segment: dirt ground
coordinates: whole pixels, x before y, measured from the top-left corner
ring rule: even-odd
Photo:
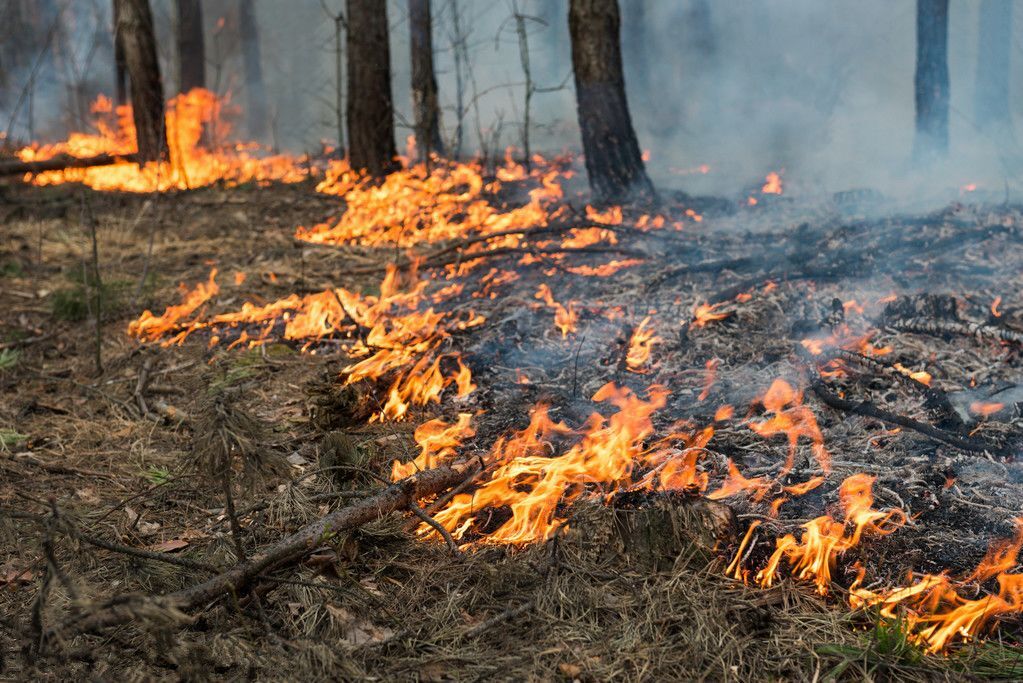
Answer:
[[[339,202],[304,185],[216,188],[159,197],[91,193],[72,186],[36,188],[0,185],[0,350],[0,638],[0,676],[10,680],[295,679],[388,680],[906,680],[1019,679],[1023,670],[1013,624],[944,656],[924,655],[899,627],[788,581],[767,590],[747,588],[722,574],[729,555],[692,544],[655,569],[605,550],[610,511],[587,501],[573,508],[569,532],[527,549],[483,546],[454,554],[442,543],[416,539],[416,518],[394,513],[345,535],[299,563],[267,575],[257,596],[235,596],[191,617],[170,612],[139,615],[134,624],[38,648],[39,632],[114,595],[170,592],[196,582],[210,566],[223,566],[237,559],[219,488],[196,467],[197,429],[207,409],[198,397],[213,383],[230,383],[236,413],[253,419],[244,437],[257,442],[263,461],[235,499],[250,551],[266,546],[348,500],[369,495],[383,485],[364,473],[301,478],[316,467],[325,433],[343,427],[356,444],[365,468],[386,475],[391,459],[413,456],[415,421],[371,425],[346,423],[336,414],[336,378],[342,358],[325,343],[309,354],[281,341],[254,349],[211,347],[199,333],[177,346],[141,345],[124,332],[143,308],[159,311],[178,300],[178,284],[202,282],[214,266],[221,272],[221,309],[337,286],[372,292],[381,278],[349,272],[391,259],[392,251],[302,246],[293,239],[294,227],[338,215]],[[698,388],[710,340],[697,335],[676,360]],[[963,542],[964,555],[974,560],[1007,517],[988,510],[979,526],[991,532]],[[522,406],[526,397],[494,389],[480,400],[498,416]],[[851,434],[837,417],[825,426],[866,447],[869,436]],[[123,546],[185,561],[176,565],[122,552]],[[725,364],[721,382],[739,388],[746,376]],[[92,286],[93,227],[102,286]],[[695,264],[709,240],[680,259]],[[735,326],[724,344],[750,335]],[[102,314],[97,331],[94,293],[98,288]],[[621,294],[631,286],[628,276],[614,285]],[[738,317],[749,323],[770,306]],[[690,286],[664,286],[673,298]],[[596,373],[580,381],[588,391],[597,380]],[[788,522],[812,515],[800,507]],[[891,457],[913,456],[910,446]],[[712,233],[713,217],[700,230]]]

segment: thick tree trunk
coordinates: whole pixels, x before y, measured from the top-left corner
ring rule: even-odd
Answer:
[[[570,0],[569,24],[579,123],[590,187],[598,201],[620,202],[639,197],[653,196],[653,187],[646,173],[637,139],[632,124],[625,93],[620,46],[620,21],[617,0]]]
[[[164,97],[155,41],[152,16],[148,0],[117,0],[118,35],[123,45],[126,68],[130,78],[133,115],[136,131],[137,150],[141,161],[153,161],[166,158],[167,149],[164,113]]]
[[[444,154],[443,145],[441,137],[437,82],[435,76],[433,60],[431,4],[430,0],[409,0],[410,49],[411,61],[411,86],[415,134],[418,153],[421,159],[428,159],[429,152]]]
[[[989,131],[997,138],[1011,135],[1011,114],[1009,102],[1010,84],[1010,57],[1012,45],[1013,0],[981,0],[975,99],[975,123],[985,132]]]
[[[254,138],[261,139],[265,137],[267,132],[268,116],[267,100],[261,65],[261,54],[258,23],[255,14],[254,0],[238,0],[239,20],[239,28],[242,46],[248,108],[246,116],[249,132]]]
[[[202,9],[200,0],[177,0],[176,4],[178,21],[177,32],[178,80],[178,92],[185,93],[193,89],[206,87],[205,62]]]
[[[113,23],[114,45],[114,74],[115,96],[115,104],[119,106],[128,104],[127,81],[127,73],[124,54],[123,42],[118,30],[119,12],[118,8],[119,4],[119,0],[113,0]]]
[[[394,169],[397,152],[395,147],[387,14],[385,0],[347,0],[348,90],[347,117],[350,163],[354,168],[367,170],[372,176],[381,177]]]
[[[916,132],[914,156],[918,161],[928,157],[943,156],[947,154],[949,142],[949,98],[948,41],[948,0],[917,0],[917,58],[915,78]]]

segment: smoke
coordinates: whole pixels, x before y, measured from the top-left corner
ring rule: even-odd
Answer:
[[[949,19],[949,63],[951,78],[950,151],[947,159],[924,170],[911,164],[914,136],[915,2],[880,0],[679,0],[672,2],[621,0],[623,57],[630,107],[642,149],[649,151],[649,171],[659,189],[737,197],[772,171],[782,171],[787,194],[817,195],[855,188],[877,188],[892,198],[945,202],[969,185],[999,198],[1020,191],[1023,153],[1011,136],[988,124],[976,106],[981,3],[952,0]],[[454,30],[454,0],[433,0],[434,44],[445,140],[452,149],[458,126],[456,112],[461,89],[463,154],[501,153],[506,145],[521,146],[524,86],[511,0],[457,0],[462,34]],[[255,1],[272,129],[264,143],[300,153],[337,140],[334,14],[345,9],[343,0]],[[518,0],[518,10],[528,16],[530,60],[538,92],[533,98],[531,148],[547,155],[579,148],[567,26],[567,0]],[[245,87],[240,48],[229,27],[237,23],[237,0],[204,1],[209,87],[243,105]],[[388,1],[398,149],[411,132],[407,2]],[[172,95],[175,83],[172,0],[153,0],[166,91]],[[110,91],[113,72],[107,42],[100,42],[86,68],[87,89]],[[76,54],[88,54],[98,24],[86,26],[85,16],[94,3],[72,3],[76,22],[66,32]],[[70,107],[67,98],[56,96],[68,79],[57,77],[35,89],[49,113]],[[9,112],[12,91],[28,78],[25,65],[8,76],[5,109]],[[1023,92],[1013,87],[1008,101],[1013,114],[1021,109]],[[37,138],[53,133],[54,122],[35,128]],[[1011,36],[1023,21],[1023,11],[1014,12]],[[459,44],[463,44],[469,62],[456,64]],[[1013,42],[1010,61],[1019,62],[1020,44]],[[75,117],[52,117],[66,123]]]

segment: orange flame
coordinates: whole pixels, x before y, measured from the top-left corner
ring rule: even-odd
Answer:
[[[631,372],[641,374],[645,372],[644,367],[649,361],[652,352],[653,346],[663,341],[654,330],[646,327],[650,320],[650,316],[646,316],[635,329],[631,336],[626,356],[626,367]]]

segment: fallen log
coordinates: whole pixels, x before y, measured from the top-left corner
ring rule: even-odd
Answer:
[[[437,494],[474,475],[479,466],[477,461],[468,461],[451,466],[426,470],[394,483],[376,495],[335,511],[306,526],[250,559],[200,583],[163,596],[115,597],[97,609],[74,616],[46,633],[47,642],[58,641],[128,623],[144,615],[159,613],[183,613],[204,606],[224,596],[241,594],[250,584],[257,583],[261,574],[288,563],[294,562],[311,553],[336,534],[378,519],[389,513],[406,508],[420,498]],[[187,618],[176,623],[188,623]]]
[[[0,162],[0,177],[29,174],[36,174],[48,171],[54,171],[75,168],[86,168],[110,165],[121,162],[135,163],[137,159],[137,154],[119,155],[101,154],[90,157],[74,157],[67,155],[61,155],[48,159],[36,161],[20,161]]]

